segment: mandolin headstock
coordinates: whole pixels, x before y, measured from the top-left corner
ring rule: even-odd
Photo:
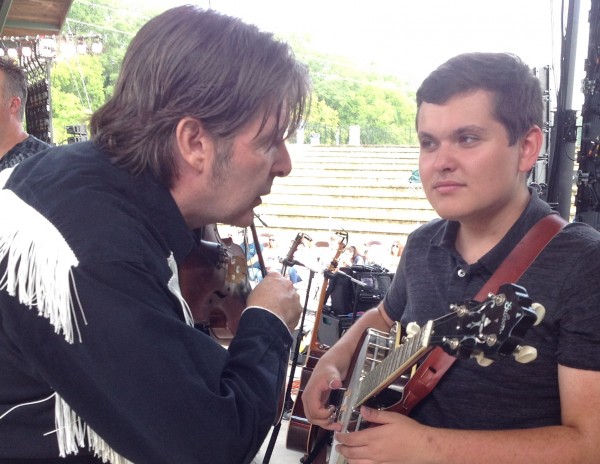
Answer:
[[[537,355],[535,348],[523,345],[523,338],[527,331],[543,319],[544,311],[541,305],[533,303],[523,287],[513,284],[506,284],[501,286],[496,294],[489,294],[487,299],[482,302],[468,301],[461,305],[452,305],[453,312],[433,321],[428,340],[428,344],[440,346],[448,353],[459,358],[475,357],[481,365],[488,365],[501,356],[514,356],[517,361],[523,363],[532,361]]]

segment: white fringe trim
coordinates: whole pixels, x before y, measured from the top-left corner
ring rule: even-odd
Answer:
[[[186,324],[193,326],[194,324],[194,319],[190,308],[183,296],[180,287],[178,275],[178,270],[176,262],[172,252],[167,261],[170,268],[172,272],[172,276],[169,280],[168,285],[169,290],[178,298],[181,304],[182,308],[183,314]]]
[[[7,258],[7,266],[4,275],[0,276],[0,290],[5,290],[12,296],[18,298],[19,302],[31,308],[36,305],[39,316],[47,318],[54,327],[57,334],[62,332],[67,342],[74,343],[74,321],[80,342],[81,338],[74,311],[77,304],[82,312],[75,290],[71,296],[71,288],[75,289],[72,272],[72,268],[78,266],[78,259],[58,230],[47,219],[9,190],[0,190],[0,202],[4,212],[0,221],[0,261]]]
[[[7,168],[1,171],[0,172],[0,188],[3,188],[11,174],[14,169],[14,165],[13,167]]]
[[[85,447],[85,440],[87,434],[87,443],[88,449],[104,462],[115,464],[132,464],[130,461],[120,455],[109,446],[100,436],[84,423],[63,399],[56,394],[55,413],[56,431],[57,435],[60,457],[65,457],[69,454],[78,454],[80,449]]]
[[[67,403],[55,392],[48,397],[41,400],[20,404],[10,409],[0,416],[0,420],[16,409],[50,400],[54,397],[55,403],[55,430],[45,433],[46,436],[56,433],[59,452],[59,456],[63,458],[70,454],[77,455],[81,449],[86,447],[86,436],[87,438],[87,448],[105,463],[118,464],[134,464],[120,455],[111,448],[99,435],[83,422]]]
[[[86,430],[85,426],[80,419],[65,401],[56,393],[55,402],[55,424],[60,457],[65,457],[69,454],[77,454],[80,448],[85,447],[85,434]]]

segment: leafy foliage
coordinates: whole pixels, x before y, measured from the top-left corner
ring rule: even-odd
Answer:
[[[75,0],[72,5],[63,30],[63,35],[80,36],[99,35],[103,46],[103,52],[99,55],[89,55],[59,56],[53,64],[51,75],[54,141],[58,144],[66,143],[67,136],[65,127],[69,125],[87,124],[90,115],[103,104],[112,93],[113,89],[125,51],[131,39],[139,29],[149,18],[139,11],[125,9],[126,2],[119,0],[96,0],[92,3]]]
[[[360,69],[346,59],[319,53],[311,43],[310,37],[289,36],[282,38],[290,43],[299,59],[308,65],[313,81],[313,91],[311,112],[304,131],[304,142],[336,145],[348,143],[349,127],[355,125],[361,126],[361,144],[415,145],[416,137],[413,129],[416,111],[414,91],[398,78]],[[62,33],[76,35],[100,34],[104,45],[103,53],[98,56],[77,56],[67,59],[59,59],[54,63],[51,77],[54,138],[56,143],[65,143],[67,138],[65,125],[86,124],[90,114],[104,103],[113,90],[122,58],[133,35],[156,11],[133,9],[125,0],[96,0],[92,3],[81,0],[74,0]]]
[[[85,124],[94,109],[102,105],[105,101],[103,68],[100,56],[82,55],[76,55],[69,59],[54,62],[52,70],[52,106],[54,137],[55,143],[60,144],[65,143],[68,137],[65,127],[70,125]]]

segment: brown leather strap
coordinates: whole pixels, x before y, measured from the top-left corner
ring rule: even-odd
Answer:
[[[448,354],[440,347],[436,346],[429,353],[426,358],[420,365],[410,378],[404,387],[404,391],[401,401],[392,407],[391,410],[408,416],[414,407],[433,390],[439,381],[454,362],[456,358]]]
[[[489,293],[495,293],[501,285],[517,281],[545,247],[552,239],[567,223],[559,214],[550,214],[537,222],[514,248],[484,285],[475,297],[475,301],[484,301]],[[400,403],[394,407],[395,411],[406,415],[426,396],[430,393],[457,358],[448,354],[440,347],[435,347],[411,377],[405,386],[405,393]]]
[[[513,283],[518,281],[518,280],[545,247],[552,239],[567,223],[562,217],[557,214],[551,214],[544,217],[537,222],[513,249],[490,278],[484,285],[475,297],[475,301],[482,301],[486,299],[488,294],[496,292],[500,286],[506,283]]]

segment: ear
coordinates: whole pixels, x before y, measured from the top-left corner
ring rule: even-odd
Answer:
[[[212,156],[214,145],[212,137],[208,134],[199,120],[191,117],[184,117],[177,123],[175,138],[177,148],[184,164],[199,173],[205,170],[207,165],[207,160]]]
[[[10,100],[9,109],[12,114],[18,114],[20,110],[22,103],[21,98],[16,96],[14,96],[10,98]]]
[[[541,128],[534,124],[522,138],[520,141],[521,154],[519,164],[519,170],[523,172],[529,172],[537,162],[543,141],[543,134]]]

